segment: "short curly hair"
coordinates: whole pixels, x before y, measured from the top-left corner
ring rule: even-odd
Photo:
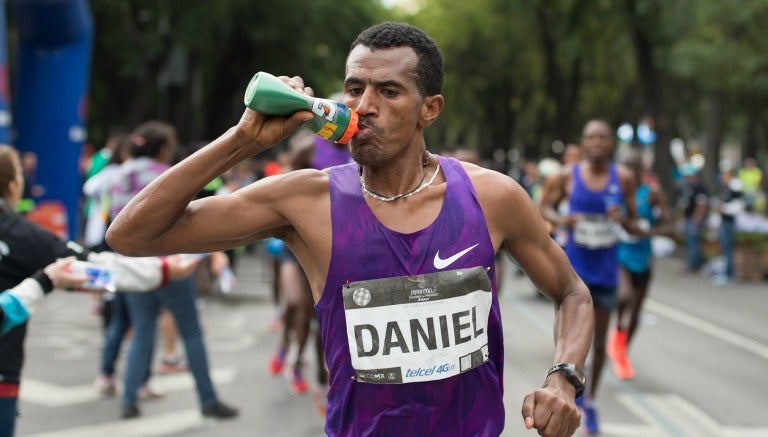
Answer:
[[[372,26],[362,31],[350,46],[350,52],[359,44],[372,50],[387,49],[403,47],[410,47],[415,51],[418,57],[418,61],[415,69],[418,92],[424,96],[436,95],[441,93],[444,73],[443,58],[434,40],[422,30],[412,25],[396,22],[384,22]]]

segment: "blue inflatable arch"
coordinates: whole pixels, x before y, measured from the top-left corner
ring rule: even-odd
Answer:
[[[14,145],[20,152],[31,151],[38,155],[37,183],[46,189],[42,199],[59,200],[66,206],[70,238],[76,238],[82,181],[79,166],[82,147],[86,138],[87,98],[93,30],[93,22],[87,0],[12,0],[8,2],[10,15],[19,36],[13,75],[13,92],[10,99],[8,93],[7,38],[6,33],[5,0],[0,0],[3,13],[0,37],[0,141]]]

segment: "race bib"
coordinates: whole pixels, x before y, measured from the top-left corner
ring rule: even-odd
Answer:
[[[348,283],[343,289],[347,336],[352,364],[358,381],[385,384],[400,384],[444,379],[472,369],[485,363],[489,358],[487,328],[492,299],[491,284],[485,268],[475,267],[415,276],[386,278]]]
[[[605,216],[595,215],[593,216],[587,215],[578,220],[574,227],[573,236],[575,244],[586,248],[593,249],[611,247],[617,244],[618,238],[616,230],[616,222],[610,220]]]

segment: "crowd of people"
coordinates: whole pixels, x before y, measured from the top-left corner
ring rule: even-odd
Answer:
[[[368,28],[357,37],[348,53],[343,93],[332,96],[359,113],[359,131],[349,147],[328,142],[299,126],[312,118],[306,110],[286,117],[265,116],[247,108],[237,125],[209,144],[179,154],[175,128],[161,121],[146,121],[129,132],[115,131],[91,159],[84,185],[85,211],[84,248],[67,244],[13,213],[25,183],[19,154],[9,146],[0,146],[0,218],[15,224],[35,246],[12,252],[22,257],[24,268],[7,270],[7,255],[0,260],[4,290],[0,297],[0,435],[13,435],[26,320],[36,300],[55,287],[80,288],[85,278],[65,273],[72,256],[97,262],[123,264],[116,293],[98,294],[98,312],[104,319],[104,343],[94,388],[106,396],[117,396],[118,360],[123,341],[129,342],[122,369],[121,418],[139,417],[139,400],[164,396],[151,385],[158,324],[164,344],[158,372],[190,372],[203,416],[224,419],[238,416],[238,409],[220,400],[210,377],[207,349],[195,298],[200,287],[192,270],[220,277],[234,269],[237,250],[263,243],[273,258],[276,346],[264,370],[273,375],[289,374],[289,389],[300,396],[315,388],[313,399],[330,435],[499,435],[505,426],[502,387],[504,347],[499,305],[501,252],[506,252],[555,307],[553,367],[543,370],[544,381],[522,400],[522,421],[545,436],[571,436],[580,424],[591,435],[601,431],[597,403],[602,371],[608,359],[620,380],[635,377],[629,354],[653,275],[654,237],[678,237],[686,249],[686,268],[693,273],[702,269],[701,233],[713,211],[720,217],[719,239],[724,265],[713,280],[725,284],[734,280],[734,245],[737,219],[743,211],[761,211],[762,175],[754,160],[746,159],[743,168],[721,165],[717,203],[713,202],[698,166],[683,165],[678,193],[663,193],[642,154],[633,152],[616,160],[615,128],[602,119],[588,121],[578,142],[566,145],[559,160],[524,161],[518,180],[483,166],[472,148],[443,152],[427,149],[423,132],[437,119],[446,102],[441,94],[444,62],[435,42],[419,28],[389,21]],[[439,374],[409,374],[400,366],[413,358],[422,366],[452,363]],[[317,379],[310,384],[305,375],[306,345],[315,344]],[[312,94],[299,76],[280,78],[298,92]]]
[[[172,280],[179,280],[189,276],[194,270],[194,264],[180,257],[146,258],[128,257],[105,251],[91,251],[73,241],[67,241],[29,221],[14,210],[20,201],[25,183],[18,152],[10,146],[0,144],[0,218],[2,222],[0,238],[3,242],[3,255],[0,261],[0,288],[4,290],[0,295],[0,322],[2,329],[0,336],[0,435],[10,436],[14,434],[23,364],[27,323],[36,303],[56,286],[86,289],[93,285],[102,290],[113,285],[117,289],[127,292],[152,291]],[[90,284],[93,278],[84,274],[85,269],[67,269],[76,262],[85,262],[88,267],[107,272],[108,281]]]
[[[745,158],[743,168],[737,168],[727,160],[720,161],[718,174],[709,185],[702,176],[704,166],[694,158],[680,165],[674,191],[666,193],[651,170],[647,155],[632,149],[616,161],[615,138],[612,127],[606,121],[592,120],[585,125],[580,144],[570,144],[563,152],[560,163],[548,157],[539,161],[529,160],[522,165],[520,182],[541,209],[542,216],[551,224],[552,235],[564,248],[571,263],[590,289],[595,309],[595,329],[588,369],[589,387],[578,403],[583,412],[583,425],[588,434],[598,434],[600,429],[595,398],[606,356],[611,360],[616,378],[631,379],[635,376],[628,350],[640,324],[642,307],[651,285],[654,258],[668,256],[679,242],[684,253],[684,270],[689,273],[707,273],[718,287],[736,282],[734,253],[739,220],[746,223],[748,214],[752,214],[749,230],[768,236],[768,228],[755,223],[765,223],[763,180],[762,172],[752,158]],[[709,242],[716,242],[716,251],[705,255],[702,247]]]

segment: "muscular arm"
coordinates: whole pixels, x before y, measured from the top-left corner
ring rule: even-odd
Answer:
[[[582,368],[592,339],[592,303],[589,291],[575,272],[562,249],[549,235],[534,205],[514,189],[512,195],[514,204],[518,206],[513,217],[508,217],[506,225],[506,235],[503,246],[512,256],[536,286],[555,303],[555,319],[554,330],[555,352],[553,362],[568,362],[575,363]]]
[[[557,210],[557,206],[567,197],[566,188],[566,181],[569,174],[562,172],[554,175],[546,179],[543,188],[542,197],[539,208],[542,217],[546,220],[555,225],[563,226],[564,225],[569,226],[567,217],[561,216]]]
[[[564,252],[548,234],[543,220],[535,206],[522,188],[511,179],[498,173],[482,170],[473,172],[473,182],[477,188],[495,246],[507,250],[538,288],[555,303],[555,319],[554,330],[555,352],[553,362],[571,362],[583,367],[592,340],[593,322],[592,301],[588,290],[571,266]],[[574,389],[563,379],[566,389]],[[483,187],[494,187],[494,189],[483,189]]]
[[[572,268],[563,251],[548,234],[541,215],[523,189],[517,183],[503,175],[485,170],[472,169],[471,176],[488,222],[489,231],[496,248],[507,249],[538,288],[554,302],[555,310],[553,363],[573,363],[582,369],[592,340],[594,320],[592,301],[588,289]],[[537,428],[541,434],[547,428],[559,429],[569,435],[578,427],[580,417],[574,401],[575,389],[567,380],[563,372],[555,372],[546,378],[542,387],[527,395],[523,401],[522,414],[527,428]]]

